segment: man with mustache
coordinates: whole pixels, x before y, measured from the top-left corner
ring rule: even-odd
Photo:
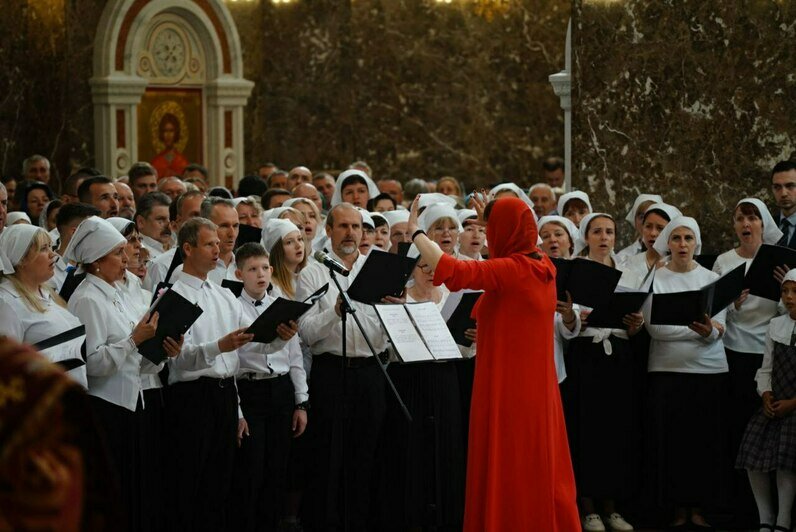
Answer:
[[[149,253],[150,260],[157,258],[168,250],[171,246],[171,230],[169,216],[169,207],[171,200],[163,192],[151,192],[140,197],[138,203],[138,209],[135,216],[135,220],[138,230],[142,236],[142,243]]]

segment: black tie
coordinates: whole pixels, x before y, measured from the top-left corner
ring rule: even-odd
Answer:
[[[777,243],[778,246],[788,247],[789,235],[791,224],[787,218],[783,218],[780,225],[780,228],[783,233],[783,235]]]
[[[257,307],[263,304],[262,300],[258,300],[253,302],[254,306]]]

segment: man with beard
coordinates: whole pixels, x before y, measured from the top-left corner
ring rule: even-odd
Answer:
[[[80,202],[90,204],[100,210],[100,216],[104,219],[117,216],[119,211],[118,194],[112,181],[107,177],[101,175],[88,178],[83,181],[78,188],[78,197]]]
[[[143,195],[139,199],[135,220],[138,230],[142,234],[143,245],[148,251],[150,260],[156,259],[171,247],[171,230],[169,216],[169,206],[171,202],[168,196],[160,192],[154,192]]]

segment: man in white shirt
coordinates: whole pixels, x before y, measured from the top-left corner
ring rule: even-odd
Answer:
[[[215,224],[205,218],[196,218],[184,223],[178,235],[178,243],[184,257],[183,270],[177,277],[173,290],[201,308],[204,312],[186,332],[182,350],[178,356],[169,360],[169,388],[167,405],[168,449],[163,450],[171,456],[170,481],[171,507],[168,512],[172,530],[226,530],[236,444],[245,428],[245,422],[240,414],[235,379],[239,366],[237,349],[251,341],[252,336],[240,327],[241,307],[230,291],[208,281],[208,273],[214,268],[219,252],[219,240]]]
[[[151,192],[139,197],[137,210],[134,218],[139,232],[142,236],[142,243],[149,253],[150,260],[154,260],[171,248],[171,230],[169,216],[169,207],[171,200],[163,192]]]
[[[184,194],[177,198],[176,203],[176,217],[174,222],[172,222],[172,230],[177,233],[185,222],[200,215],[201,204],[205,197],[204,193],[197,191],[192,191]],[[143,287],[150,291],[154,291],[158,284],[166,279],[169,267],[174,257],[175,252],[177,248],[175,246],[150,262],[147,268],[147,272],[143,282]],[[170,278],[167,282],[174,282]]]
[[[297,300],[303,300],[328,282],[329,290],[300,320],[300,335],[313,354],[311,373],[312,419],[308,429],[312,450],[308,454],[309,481],[304,499],[305,523],[320,530],[340,525],[343,511],[340,487],[346,483],[348,521],[352,530],[365,529],[367,525],[372,471],[375,460],[378,437],[385,412],[385,382],[378,365],[353,319],[348,320],[346,329],[347,351],[345,403],[341,384],[342,354],[341,348],[342,330],[339,293],[324,265],[312,259],[301,273],[297,287]],[[362,216],[351,203],[341,203],[331,210],[327,218],[326,232],[330,239],[331,256],[351,271],[348,277],[338,277],[343,290],[347,290],[364,265],[366,257],[359,253],[358,248],[362,235]],[[386,348],[386,337],[373,307],[354,302],[356,313],[376,352],[383,355]],[[341,463],[348,464],[345,476],[341,470]]]

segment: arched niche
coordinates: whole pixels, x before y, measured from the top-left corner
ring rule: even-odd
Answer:
[[[110,0],[104,8],[94,43],[93,76],[90,81],[94,109],[96,165],[114,177],[126,174],[132,164],[164,147],[158,136],[158,119],[168,112],[178,117],[184,133],[175,148],[190,146],[189,160],[202,162],[208,169],[212,183],[232,186],[232,178],[244,173],[243,110],[254,84],[244,79],[240,40],[231,15],[222,2],[215,0]]]

